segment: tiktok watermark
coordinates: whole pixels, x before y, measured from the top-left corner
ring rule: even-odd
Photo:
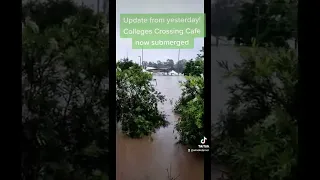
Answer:
[[[210,147],[208,147],[210,146],[205,144],[207,139],[205,136],[202,140],[201,138],[200,144],[201,142],[200,146],[199,144],[197,149],[188,149],[188,152],[209,152]]]

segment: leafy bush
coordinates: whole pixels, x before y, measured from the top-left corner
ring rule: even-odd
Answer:
[[[131,61],[127,59],[125,59],[121,60],[121,61],[117,63],[117,68],[122,70],[122,71],[130,69],[136,69],[138,71],[142,71],[142,68],[137,64],[132,61]]]
[[[122,131],[131,137],[138,138],[148,135],[154,132],[159,127],[167,125],[164,114],[158,110],[158,102],[162,104],[165,100],[165,97],[155,90],[155,89],[151,82],[152,78],[152,74],[147,73],[142,71],[141,67],[129,61],[127,62],[121,62],[117,63],[118,68],[117,69],[117,121],[121,122],[122,127]]]
[[[191,60],[186,62],[185,65],[185,69],[184,67],[183,74],[186,76],[202,76],[204,71],[204,48],[203,46],[198,55],[197,53],[197,57],[194,61],[192,58]]]
[[[186,78],[186,82],[181,82],[182,92],[181,96],[174,106],[174,111],[180,115],[179,121],[176,125],[176,128],[180,136],[178,141],[182,144],[192,147],[199,145],[199,140],[203,137],[204,133],[203,123],[204,105],[204,80],[203,76],[204,68],[204,60],[203,62],[204,54],[204,50],[203,46],[201,51],[200,49],[200,54],[197,54],[197,57],[195,61],[192,60],[187,62],[185,67],[184,74]]]
[[[69,17],[64,17],[64,21],[50,28],[43,26],[43,30],[28,17],[23,20],[22,45],[22,126],[23,130],[22,141],[22,158],[21,162],[22,174],[22,179],[78,179],[107,179],[109,171],[109,157],[108,148],[109,144],[108,94],[108,37],[106,20],[90,10],[91,14],[79,14]],[[89,12],[87,8],[74,6],[80,13],[84,9]],[[93,23],[84,23],[83,16],[89,19]],[[47,5],[43,11],[50,9]]]
[[[203,68],[204,64],[203,57],[204,59],[204,54],[202,53],[203,54],[198,54],[196,61],[191,60],[187,62],[186,61],[186,66],[184,72],[185,77],[188,78],[186,82],[181,83],[182,91],[181,97],[179,99],[175,105],[174,110],[177,113],[182,113],[182,109],[191,101],[196,98],[196,96],[200,94],[200,97],[203,98],[203,90],[199,89],[200,88],[204,86],[203,78],[204,66]],[[203,50],[199,51],[203,53]]]
[[[177,113],[182,113],[182,110],[188,103],[189,102],[193,100],[199,95],[202,95],[199,97],[203,97],[203,95],[204,91],[200,89],[199,88],[204,86],[204,82],[202,77],[200,76],[185,76],[186,80],[185,82],[180,82],[180,85],[182,89],[182,93],[181,96],[175,105],[174,110]]]
[[[298,79],[297,66],[297,57],[294,51],[281,48],[259,48],[254,46],[253,48],[245,48],[241,49],[244,62],[230,70],[227,63],[223,62],[218,63],[227,71],[227,77],[237,78],[238,82],[228,88],[231,96],[227,104],[227,112],[222,113],[220,120],[214,127],[212,147],[213,157],[228,165],[231,169],[231,174],[232,179],[246,180],[295,179],[294,172],[296,168],[297,142],[297,128],[293,106],[295,92],[295,88]]]
[[[199,140],[203,137],[204,131],[203,125],[204,103],[203,95],[204,93],[204,81],[203,77],[199,76],[189,76],[191,77],[186,77],[187,81],[182,83],[181,82],[182,90],[182,95],[175,107],[176,112],[178,112],[180,116],[178,123],[176,125],[177,130],[180,135],[180,140],[179,138],[180,143],[190,146],[196,146],[199,144]]]
[[[201,76],[202,73],[203,75],[204,69],[204,63],[203,59],[197,58],[199,59],[193,60],[189,60],[191,61],[186,62],[184,71],[183,72],[184,75],[189,76]]]

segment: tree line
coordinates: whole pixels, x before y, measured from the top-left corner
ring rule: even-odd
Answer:
[[[168,59],[165,61],[158,60],[155,62],[142,61],[142,67],[144,68],[148,67],[159,68],[167,68],[167,69],[176,71],[178,73],[185,74],[189,74],[189,72],[194,71],[195,71],[195,69],[199,68],[202,70],[198,71],[202,73],[203,69],[200,68],[203,68],[203,59],[199,56],[194,59],[186,60],[187,59],[178,60],[175,64],[174,60],[170,59]],[[119,60],[121,61],[119,62],[132,62],[134,61],[127,59],[129,58],[124,58]]]
[[[143,62],[143,66],[146,67],[163,68],[167,68],[171,70],[173,70],[179,73],[183,73],[186,64],[189,60],[184,59],[180,60],[178,60],[175,64],[174,60],[170,59],[168,59],[165,61],[158,60],[155,62],[151,62],[145,61]]]

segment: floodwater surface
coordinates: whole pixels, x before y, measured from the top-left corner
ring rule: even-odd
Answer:
[[[117,129],[117,168],[117,180],[169,180],[168,175],[171,171],[171,178],[173,179],[178,176],[177,180],[204,180],[204,166],[203,157],[195,153],[188,152],[186,147],[176,144],[178,135],[174,128],[176,121],[177,123],[178,116],[173,113],[173,108],[175,103],[181,95],[181,89],[179,85],[179,81],[183,81],[185,77],[179,76],[153,76],[156,80],[156,89],[166,96],[167,101],[163,104],[159,105],[159,109],[167,115],[167,119],[171,124],[165,128],[161,128],[154,134],[150,137],[145,137],[141,139],[132,139],[124,135]]]

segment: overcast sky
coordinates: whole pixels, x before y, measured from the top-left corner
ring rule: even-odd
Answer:
[[[117,60],[124,57],[128,57],[138,63],[138,56],[141,56],[142,52],[138,49],[132,49],[131,44],[131,39],[120,39],[120,14],[125,13],[141,13],[139,14],[148,13],[204,13],[204,1],[198,0],[116,0],[117,24],[116,52],[116,56]],[[157,49],[153,50],[145,49],[143,51],[143,60],[146,61],[157,62],[155,61],[159,60],[163,61],[168,59],[172,59],[176,62],[178,58],[178,49]],[[199,52],[204,43],[204,38],[195,38],[194,49],[182,49],[180,53],[180,59],[188,59],[195,58]]]

